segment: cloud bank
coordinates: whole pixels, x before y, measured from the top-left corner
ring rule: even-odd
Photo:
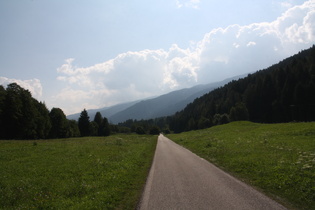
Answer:
[[[69,86],[53,98],[69,106],[64,108],[67,114],[80,111],[84,108],[96,108],[162,94],[176,89],[188,87],[198,84],[219,81],[229,77],[251,72],[265,68],[283,59],[311,46],[315,43],[315,0],[310,0],[301,5],[292,7],[272,22],[255,23],[248,25],[232,25],[225,28],[217,28],[204,35],[203,39],[193,44],[187,49],[182,49],[174,43],[169,49],[147,50],[123,53],[110,60],[87,67],[78,67],[74,65],[76,59],[72,58],[66,59],[64,64],[57,69],[59,75],[57,79],[66,83]],[[177,1],[179,7],[191,4],[197,6],[199,2],[191,0],[186,2]]]
[[[21,87],[30,91],[33,97],[37,99],[37,100],[41,100],[40,99],[42,95],[42,88],[43,90],[40,80],[35,78],[33,79],[28,80],[24,80],[12,79],[4,77],[0,77],[0,85],[6,86],[11,83],[16,83],[21,86]]]

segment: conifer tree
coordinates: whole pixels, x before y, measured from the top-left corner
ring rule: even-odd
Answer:
[[[102,136],[103,130],[104,129],[103,126],[103,120],[102,116],[100,112],[97,112],[95,115],[94,119],[93,121],[98,125],[98,129],[97,134],[98,136]]]
[[[87,109],[85,109],[81,112],[80,117],[78,121],[79,131],[80,129],[81,136],[89,136],[90,134],[90,122],[88,114],[86,110]]]

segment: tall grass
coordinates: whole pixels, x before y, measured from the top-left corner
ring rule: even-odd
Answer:
[[[247,182],[259,188],[263,191],[291,207],[302,209],[315,209],[315,123],[260,124],[245,122],[235,122],[229,124],[218,126],[203,130],[200,130],[177,134],[168,135],[169,138],[193,151],[197,154]]]
[[[140,197],[153,156],[156,144],[157,136],[119,135],[107,137],[95,137],[64,139],[45,140],[33,141],[0,141],[0,209],[28,209],[32,208],[45,209],[134,209]]]

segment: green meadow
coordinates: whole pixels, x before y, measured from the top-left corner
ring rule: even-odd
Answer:
[[[315,209],[315,123],[296,123],[274,124],[260,124],[248,122],[234,122],[224,125],[216,126],[208,129],[192,131],[179,134],[174,134],[168,135],[169,138],[189,149],[193,152],[215,164],[221,168],[262,191],[275,199],[289,208],[306,209]]]
[[[139,135],[114,135],[107,137],[88,137],[64,139],[43,140],[33,141],[35,140],[18,141],[16,140],[0,141],[0,209],[29,209],[33,208],[40,209],[134,209],[141,195],[153,157],[156,145],[157,136]]]

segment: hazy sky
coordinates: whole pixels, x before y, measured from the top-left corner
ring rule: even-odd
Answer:
[[[77,0],[0,0],[0,85],[15,82],[30,90],[35,98],[46,103],[48,108],[59,107],[67,114],[80,112],[85,108],[98,108],[158,95],[178,89],[222,80],[226,78],[262,69],[315,44],[315,0],[304,1],[300,0],[130,0],[93,0],[89,1]]]

